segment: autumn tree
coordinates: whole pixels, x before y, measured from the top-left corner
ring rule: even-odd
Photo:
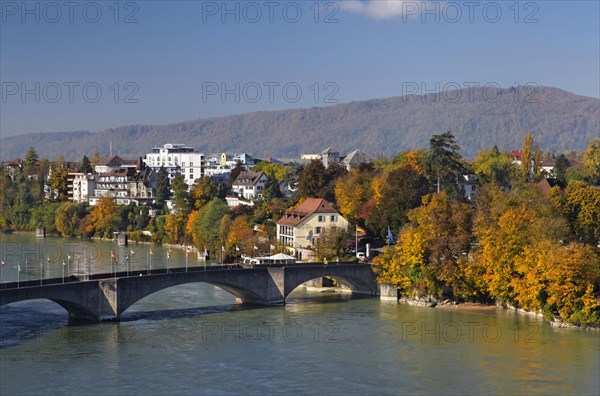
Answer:
[[[117,211],[117,205],[110,197],[104,196],[99,199],[97,204],[93,208],[91,212],[88,226],[86,232],[91,233],[96,233],[105,237],[109,237],[111,233],[116,230],[116,226],[119,222]]]
[[[256,172],[263,172],[267,175],[273,174],[276,179],[281,181],[285,178],[287,167],[281,164],[271,162],[267,161],[261,161],[253,166],[252,170]]]
[[[467,298],[476,294],[471,279],[466,279],[462,270],[467,264],[467,256],[470,250],[471,221],[472,209],[470,205],[451,200],[444,192],[423,196],[422,205],[409,212],[409,219],[411,223],[425,239],[427,250],[427,265],[440,285],[438,293],[461,298]]]
[[[366,224],[378,237],[385,237],[388,227],[395,231],[399,230],[401,226],[407,222],[407,214],[409,210],[418,206],[421,202],[421,198],[428,193],[429,189],[428,183],[424,176],[420,174],[411,166],[406,166],[392,171],[385,171],[374,179],[372,185],[372,196],[373,204],[371,209],[360,214],[366,217]]]
[[[253,231],[250,225],[248,217],[245,215],[236,217],[231,223],[226,240],[226,248],[231,251],[237,246],[241,252],[252,253],[254,241],[253,235]]]
[[[217,184],[213,178],[209,177],[205,177],[196,180],[192,189],[191,193],[191,197],[194,202],[194,206],[196,209],[200,209],[213,199],[217,197],[219,192]]]
[[[50,187],[54,197],[59,201],[63,201],[67,199],[69,187],[68,186],[68,170],[63,166],[58,164],[53,168],[47,183]]]
[[[482,184],[494,184],[506,188],[510,188],[514,175],[515,166],[513,164],[507,153],[499,150],[497,146],[495,146],[489,149],[482,149],[474,160],[473,167],[475,173]]]
[[[539,146],[539,144],[536,144],[532,159],[532,170],[534,181],[538,182],[542,177],[542,152]]]
[[[167,216],[165,221],[164,230],[166,238],[169,243],[177,244],[183,242],[186,235],[185,230],[187,217],[185,211],[179,210],[174,213]]]
[[[583,160],[586,170],[586,172],[592,181],[595,185],[600,185],[600,137],[595,139],[591,140],[584,154]]]
[[[521,172],[520,170],[522,181],[529,181],[532,175],[531,172],[531,165],[533,157],[533,151],[532,153],[533,145],[533,136],[531,133],[527,133],[524,138],[524,141],[521,152]]]
[[[557,188],[553,188],[550,193],[550,199],[553,205],[558,211],[564,215],[568,222],[571,230],[576,237],[578,241],[594,245],[597,245],[600,241],[600,189],[581,181],[574,181],[569,184],[564,191]]]
[[[358,167],[350,171],[346,176],[338,179],[335,185],[335,191],[336,201],[343,216],[350,221],[354,221],[357,219],[360,207],[369,200],[371,193],[371,184],[372,174],[367,171],[361,171]]]

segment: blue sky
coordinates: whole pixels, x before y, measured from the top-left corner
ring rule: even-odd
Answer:
[[[256,111],[329,105],[333,103],[402,95],[409,83],[425,90],[476,83],[507,87],[516,83],[552,86],[586,96],[600,97],[600,10],[598,1],[485,2],[375,1],[313,2],[174,1],[96,2],[75,2],[72,10],[62,3],[1,1],[0,6],[0,79],[2,83],[0,130],[2,136],[42,131],[98,130],[132,124],[162,124],[199,118]]]

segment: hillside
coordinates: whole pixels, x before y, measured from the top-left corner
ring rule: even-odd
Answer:
[[[114,153],[135,158],[152,147],[169,142],[189,144],[206,153],[219,152],[247,152],[259,157],[296,157],[303,153],[318,152],[330,145],[344,153],[359,148],[374,156],[391,155],[401,150],[426,146],[431,135],[449,130],[454,133],[466,157],[473,157],[481,148],[495,145],[507,149],[520,148],[524,134],[530,131],[534,133],[542,149],[553,152],[569,149],[584,150],[589,140],[600,135],[600,99],[580,96],[556,88],[540,87],[533,97],[534,103],[524,103],[524,98],[529,91],[505,89],[497,100],[485,100],[480,89],[476,89],[470,99],[468,90],[446,94],[447,98],[460,92],[460,100],[452,103],[442,98],[436,101],[434,95],[397,97],[359,101],[325,107],[252,113],[196,120],[167,125],[140,125],[126,126],[94,133],[88,131],[35,133],[0,138],[0,156],[3,160],[23,155],[31,145],[37,149],[41,157],[54,158],[60,153],[68,160],[76,160],[96,149],[102,154],[108,153],[111,139]]]

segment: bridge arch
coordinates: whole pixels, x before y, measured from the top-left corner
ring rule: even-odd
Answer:
[[[276,301],[271,298],[272,290],[269,284],[272,280],[265,271],[246,272],[244,277],[232,270],[231,275],[207,271],[194,274],[186,273],[175,273],[154,282],[147,282],[146,276],[118,279],[118,286],[119,292],[115,311],[118,318],[130,307],[142,299],[155,293],[169,288],[185,284],[204,283],[215,286],[231,294],[239,301],[245,304],[272,304],[283,303],[283,298],[280,293],[275,293]]]
[[[314,264],[309,267],[308,266],[298,267],[286,267],[286,272],[284,297],[286,297],[301,285],[311,280],[327,276],[331,277],[344,285],[354,294],[361,294],[374,295],[376,291],[376,282],[369,265],[343,266]]]
[[[68,314],[70,320],[97,320],[97,310],[82,302],[80,299],[74,300],[62,298],[49,298],[37,296],[32,296],[30,297],[21,298],[15,301],[3,302],[1,306],[6,306],[20,302],[37,300],[41,301],[52,302],[63,308]]]

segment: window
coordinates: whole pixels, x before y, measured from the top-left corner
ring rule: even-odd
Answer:
[[[315,228],[315,234],[321,234],[322,231],[322,227],[319,226]]]
[[[190,180],[194,179],[193,178],[193,174],[190,174],[189,177]]]
[[[319,215],[318,218],[318,222],[323,222],[325,221],[325,217],[321,215]]]
[[[330,221],[332,222],[336,222],[337,220],[337,216],[335,215],[331,215],[330,217]]]

